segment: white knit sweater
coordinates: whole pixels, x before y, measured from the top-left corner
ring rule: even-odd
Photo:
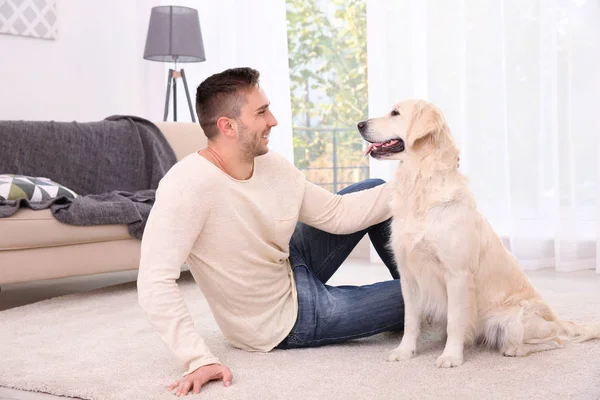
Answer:
[[[221,331],[233,346],[250,351],[269,351],[285,338],[295,323],[297,312],[297,294],[289,260],[289,242],[298,220],[325,231],[337,234],[351,233],[383,221],[391,216],[388,207],[391,188],[386,184],[370,189],[341,196],[333,194],[309,182],[299,170],[281,156],[272,151],[256,158],[252,178],[243,181],[232,178],[196,152],[179,161],[163,178],[156,193],[156,200],[146,225],[142,242],[138,281],[139,301],[150,323],[167,346],[185,365],[185,375],[204,365],[219,363],[195,328],[176,283],[183,263],[187,263],[194,278],[207,300]]]

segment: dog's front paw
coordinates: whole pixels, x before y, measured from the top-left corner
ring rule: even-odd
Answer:
[[[437,359],[436,364],[436,366],[440,368],[448,368],[457,367],[463,364],[463,356],[461,355],[447,355],[443,354]]]
[[[387,361],[393,362],[396,361],[408,360],[414,357],[416,353],[416,349],[404,348],[399,347],[389,352],[387,359]]]
[[[506,357],[516,357],[518,354],[518,347],[516,346],[512,346],[514,347],[506,348],[508,349],[504,350],[503,355]]]

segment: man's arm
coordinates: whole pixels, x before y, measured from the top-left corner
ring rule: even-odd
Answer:
[[[389,203],[392,190],[391,184],[387,183],[368,189],[343,195],[334,194],[308,181],[305,181],[305,190],[299,217],[300,221],[306,224],[333,234],[347,234],[359,231],[375,224],[382,222],[391,217]]]
[[[141,246],[141,257],[137,282],[139,303],[145,312],[149,322],[162,340],[175,356],[185,364],[185,376],[202,366],[220,362],[211,352],[195,328],[176,281],[180,275],[181,267],[186,260],[196,239],[200,233],[210,207],[207,191],[198,196],[195,190],[183,189],[178,183],[168,179],[162,180],[156,193],[156,199],[145,228]]]

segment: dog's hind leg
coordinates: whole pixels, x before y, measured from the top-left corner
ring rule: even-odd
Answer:
[[[506,356],[525,356],[537,352],[551,350],[563,347],[563,342],[559,335],[559,326],[549,308],[545,305],[533,304],[515,310],[515,316],[518,318],[511,318],[509,323],[506,325],[507,331],[506,341],[501,346],[501,352]]]
[[[586,325],[577,324],[572,322],[556,320],[551,312],[543,315],[534,315],[524,321],[524,337],[523,341],[520,345],[507,348],[503,354],[507,356],[524,356],[532,353],[537,352],[562,348],[564,342],[579,342],[595,338],[600,336],[600,326]]]
[[[548,338],[543,342],[535,344],[523,343],[517,346],[513,346],[506,349],[503,353],[504,356],[511,357],[525,356],[533,353],[561,348],[562,344],[554,338]]]

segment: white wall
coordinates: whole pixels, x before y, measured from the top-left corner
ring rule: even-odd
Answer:
[[[185,68],[191,99],[194,104],[196,88],[201,81],[211,74],[236,66],[251,66],[261,71],[261,83],[272,103],[272,109],[280,124],[272,131],[270,148],[279,152],[291,161],[293,156],[285,9],[285,0],[187,0],[173,1],[159,0],[58,0],[58,40],[46,40],[0,34],[0,119],[52,120],[63,121],[94,121],[116,114],[138,115],[153,121],[161,121],[163,117],[168,68],[173,68],[172,64],[143,60],[143,53],[151,7],[159,5],[184,5],[198,9],[207,58],[206,62],[177,65]],[[180,79],[178,85],[178,121],[192,121]],[[169,107],[168,121],[173,120],[171,103]]]
[[[228,68],[247,66],[259,70],[261,85],[271,102],[271,109],[280,124],[271,131],[269,147],[293,162],[292,121],[287,40],[287,29],[285,0],[161,0],[161,5],[180,5],[194,8],[198,10],[201,29],[206,56],[206,62],[178,64],[177,69],[184,68],[193,105],[197,86],[209,76]],[[177,85],[178,121],[191,121],[189,110],[182,83],[179,79]],[[166,71],[174,65],[165,62],[164,88],[161,97],[164,112],[164,99],[166,87]],[[173,119],[172,102],[169,107],[168,121]]]
[[[63,121],[86,121],[99,120],[114,114],[138,115],[153,120],[161,120],[164,97],[164,64],[147,61],[142,58],[151,6],[158,5],[159,0],[58,0],[58,40],[46,40],[0,34],[0,119],[52,120]]]

